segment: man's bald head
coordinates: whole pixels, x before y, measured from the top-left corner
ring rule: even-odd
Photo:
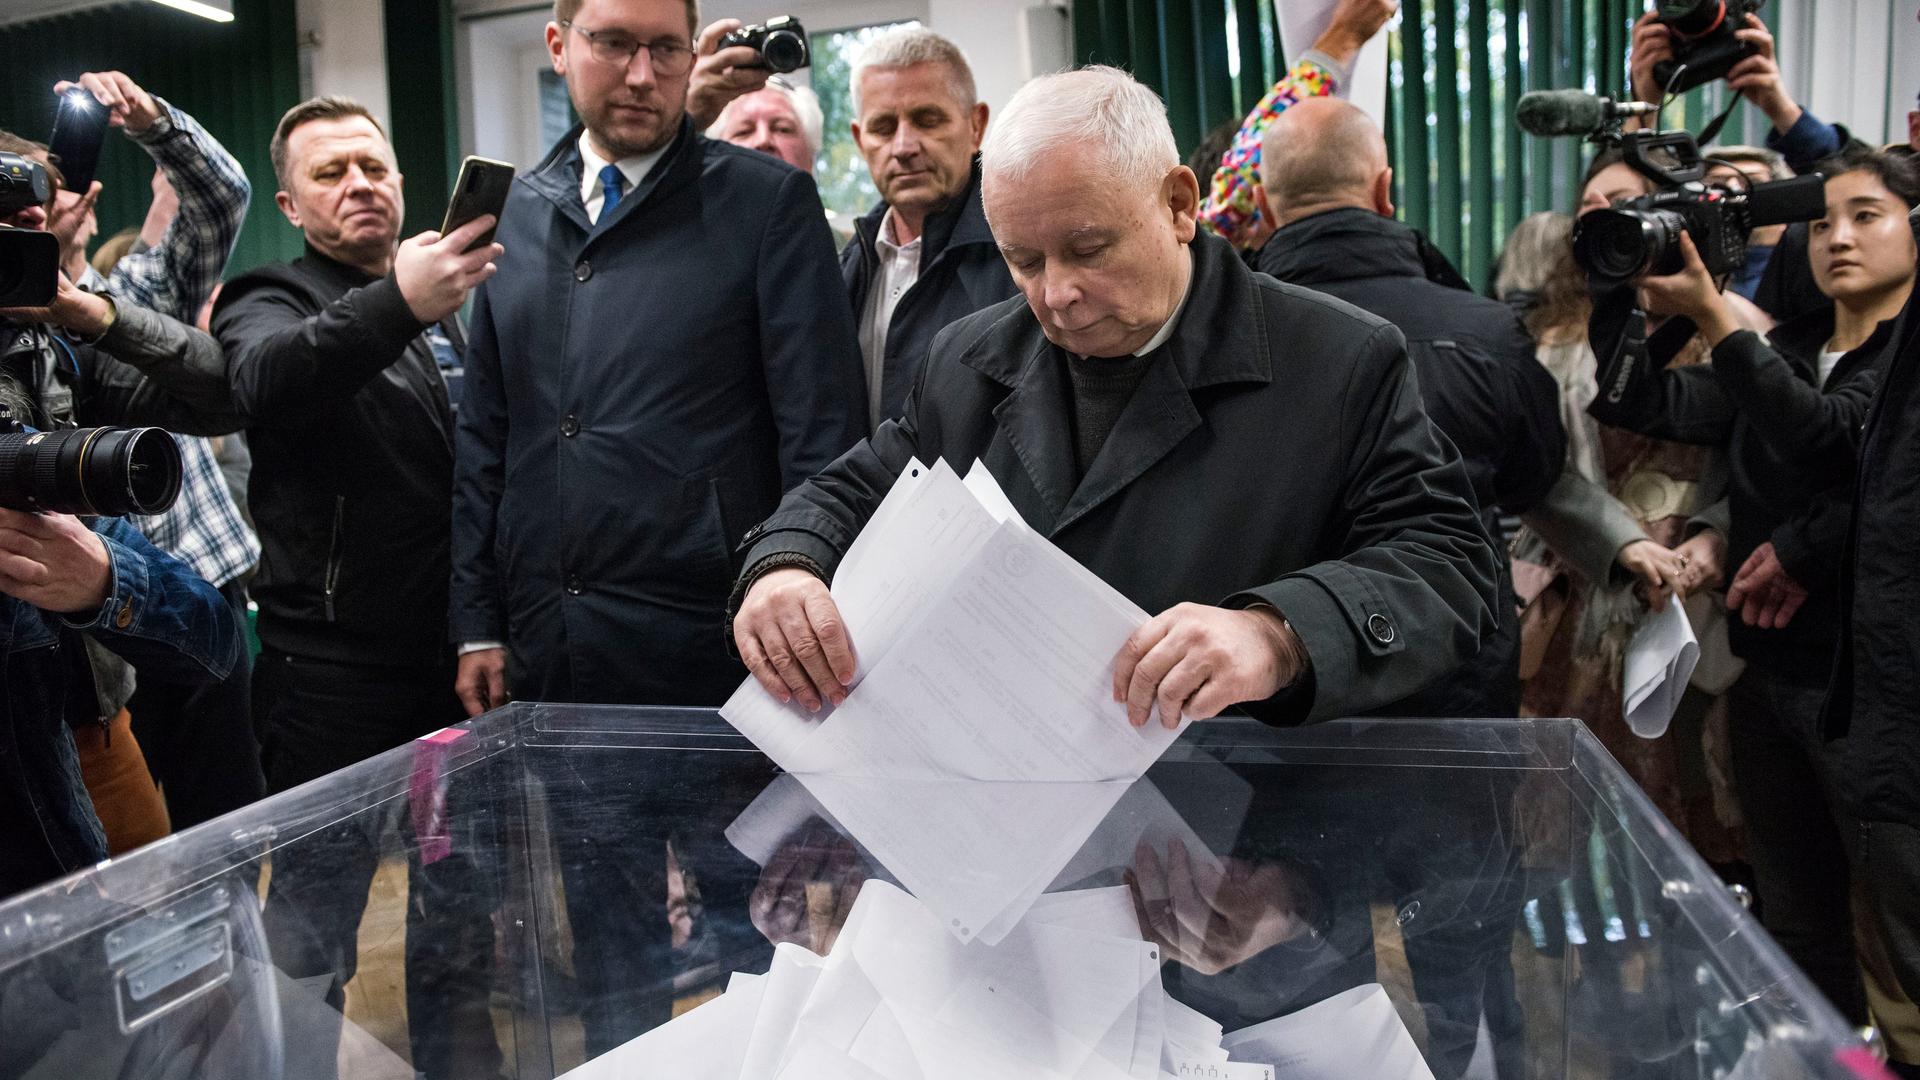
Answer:
[[[1267,202],[1281,224],[1337,207],[1357,207],[1391,215],[1391,174],[1383,132],[1364,111],[1349,102],[1328,96],[1301,100],[1278,115],[1269,125],[1263,139],[1260,169]]]

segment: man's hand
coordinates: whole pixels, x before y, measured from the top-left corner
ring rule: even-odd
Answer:
[[[1727,86],[1742,94],[1755,106],[1768,115],[1777,132],[1784,133],[1798,121],[1803,111],[1785,90],[1775,56],[1775,43],[1772,34],[1757,15],[1749,13],[1742,28],[1735,32],[1735,36],[1754,50],[1754,54],[1739,61],[1730,69],[1726,77]]]
[[[1664,89],[1653,74],[1656,65],[1674,58],[1671,29],[1659,21],[1656,12],[1649,11],[1635,22],[1630,41],[1630,85],[1636,100],[1659,105],[1664,98]]]
[[[1691,318],[1702,335],[1714,346],[1741,328],[1741,324],[1713,278],[1709,274],[1690,236],[1683,232],[1680,237],[1681,270],[1671,275],[1645,277],[1640,281],[1641,305],[1648,314],[1670,316],[1679,315]]]
[[[60,81],[54,87],[55,94],[63,94],[76,87],[86,90],[101,105],[109,110],[109,125],[122,128],[132,135],[144,134],[159,118],[160,109],[152,96],[126,75],[117,71],[85,73],[76,81]]]
[[[830,951],[866,879],[865,863],[852,843],[834,829],[815,819],[802,827],[784,842],[763,870],[747,904],[750,922],[771,944],[795,943],[823,955]],[[815,920],[810,893],[820,895],[827,907]]]
[[[813,574],[801,568],[779,568],[762,575],[750,588],[732,622],[736,647],[752,674],[768,692],[784,703],[797,698],[808,711],[818,712],[824,702],[843,703],[856,670],[855,653],[841,616],[825,584]]]
[[[1148,621],[1129,638],[1114,659],[1113,700],[1127,703],[1129,722],[1137,728],[1146,724],[1156,705],[1164,728],[1177,728],[1183,715],[1198,720],[1212,718],[1231,705],[1268,698],[1299,678],[1309,662],[1303,643],[1276,610],[1259,606],[1239,611],[1184,602]]]
[[[463,654],[459,657],[456,679],[456,693],[471,718],[490,710],[507,704],[510,698],[505,676],[506,654],[505,649],[484,649]]]
[[[61,242],[60,265],[76,272],[86,263],[84,230],[90,236],[93,230],[88,227],[98,197],[102,190],[100,182],[94,180],[84,194],[63,190],[56,191],[44,228]]]
[[[1678,592],[1684,595],[1683,566],[1677,553],[1650,539],[1642,539],[1625,544],[1616,555],[1615,562],[1636,579],[1636,591],[1654,612],[1663,611],[1670,594]]]
[[[1326,30],[1314,41],[1313,48],[1344,64],[1350,63],[1364,45],[1393,17],[1399,6],[1398,0],[1340,0],[1332,15]]]
[[[422,232],[400,244],[394,260],[394,277],[414,317],[424,324],[435,324],[460,308],[471,290],[497,272],[494,260],[505,251],[499,243],[491,243],[471,251],[466,249],[497,222],[494,215],[483,215],[444,236],[435,231]]]
[[[111,302],[104,297],[83,290],[74,285],[65,273],[60,273],[54,299],[47,307],[0,309],[0,316],[20,324],[43,323],[52,324],[83,340],[92,340],[103,334],[110,325],[113,314]]]
[[[37,514],[0,508],[0,592],[37,608],[61,614],[83,614],[99,608],[111,593],[112,563],[104,541],[77,518],[62,514]]]
[[[1738,614],[1746,625],[1769,629],[1784,629],[1807,599],[1808,590],[1790,576],[1779,560],[1772,543],[1763,544],[1752,553],[1736,574],[1727,596],[1728,610]]]
[[[1674,550],[1681,564],[1680,579],[1683,596],[1719,588],[1724,582],[1725,537],[1715,529],[1704,529]]]
[[[697,58],[690,77],[686,109],[696,130],[704,131],[716,121],[729,103],[739,97],[763,88],[771,74],[769,68],[752,66],[763,63],[759,51],[744,45],[718,50],[718,42],[727,34],[745,25],[739,19],[726,18],[715,22],[702,31],[695,47]]]
[[[1164,861],[1144,842],[1136,848],[1134,863],[1125,874],[1144,936],[1164,949],[1166,957],[1204,975],[1216,974],[1306,932],[1309,923],[1302,913],[1305,906],[1293,875],[1278,864],[1257,865],[1229,856],[1220,870],[1192,857],[1180,840],[1173,840]]]
[[[179,211],[179,197],[163,169],[156,167],[151,182],[152,199],[138,238],[150,248],[159,246]]]

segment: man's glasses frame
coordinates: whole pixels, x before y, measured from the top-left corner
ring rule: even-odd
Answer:
[[[589,30],[568,20],[559,24],[562,28],[578,33],[589,42],[590,53],[597,62],[622,68],[628,67],[643,48],[647,53],[652,71],[661,77],[676,78],[691,70],[695,54],[694,48],[679,40],[668,38],[645,42],[638,41],[626,32],[618,30]]]

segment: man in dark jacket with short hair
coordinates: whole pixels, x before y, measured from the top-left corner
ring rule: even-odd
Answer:
[[[986,127],[989,106],[978,101],[968,63],[957,46],[922,26],[892,30],[869,45],[857,61],[852,80],[856,138],[883,201],[855,223],[856,236],[841,253],[841,267],[858,330],[867,381],[868,420],[872,426],[903,414],[908,392],[940,329],[958,319],[1017,294],[982,211],[977,151]]]
[[[1430,278],[1419,234],[1393,219],[1385,141],[1367,115],[1344,100],[1321,98],[1299,103],[1272,122],[1263,151],[1263,212],[1273,214],[1281,226],[1260,254],[1258,268],[1284,281],[1322,291],[1389,320],[1404,332],[1426,406],[1434,422],[1460,450],[1490,535],[1499,536],[1497,513],[1522,514],[1542,498],[1560,475],[1566,445],[1555,380],[1535,358],[1532,343],[1510,307]],[[1498,627],[1474,660],[1454,674],[1381,711],[1406,715],[1514,716],[1519,709],[1518,636],[1510,578],[1502,561]]]

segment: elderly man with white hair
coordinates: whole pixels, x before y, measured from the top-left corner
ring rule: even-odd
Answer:
[[[750,531],[731,634],[744,660],[768,691],[811,708],[845,699],[856,652],[826,588],[836,565],[908,460],[943,458],[962,471],[982,460],[1029,525],[1155,616],[1115,656],[1113,687],[1135,725],[1211,717],[1234,705],[1270,722],[1293,723],[1361,712],[1402,698],[1471,659],[1494,624],[1495,558],[1458,455],[1427,419],[1400,332],[1347,304],[1249,272],[1226,241],[1197,234],[1198,180],[1180,161],[1161,101],[1118,69],[1092,68],[1033,80],[1010,103],[982,147],[984,206],[999,248],[1023,294],[958,321],[938,335],[904,413],[785,498],[774,516]]]
[[[779,159],[811,175],[823,142],[824,116],[817,94],[809,87],[794,84],[777,75],[769,78],[763,87],[730,100],[707,131],[708,137],[759,151]],[[843,246],[854,237],[853,221],[829,207],[824,212],[838,246]]]

